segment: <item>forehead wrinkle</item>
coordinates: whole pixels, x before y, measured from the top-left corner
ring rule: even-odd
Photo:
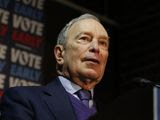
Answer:
[[[78,36],[83,35],[89,35],[89,36],[93,35],[92,32],[82,32],[84,31],[80,32],[80,34],[78,34]]]
[[[73,24],[72,25],[68,30],[67,35],[67,37],[70,37],[68,36],[74,32],[77,31],[77,32],[76,32],[77,35],[74,37],[75,38],[77,38],[80,33],[78,33],[78,35],[77,33],[78,31],[76,30],[78,29],[79,30],[80,29],[79,24],[79,22],[82,20],[78,21]],[[72,36],[74,36],[73,34]],[[73,30],[74,30],[75,31],[73,31]]]
[[[73,32],[78,31],[79,33],[73,38],[77,38],[81,35],[84,34],[89,35],[91,35],[96,34],[94,35],[98,36],[96,35],[102,32],[98,32],[100,31],[98,30],[103,31],[102,33],[104,33],[104,34],[97,35],[100,36],[99,38],[105,38],[107,41],[108,37],[109,39],[107,31],[106,32],[105,28],[101,25],[102,24],[92,19],[83,19],[85,20],[81,20],[74,23],[69,29],[68,34],[67,36]],[[89,29],[91,29],[90,26],[88,31],[88,26],[91,25],[92,23],[92,30]],[[82,25],[85,24],[87,25],[85,29],[84,27],[85,27],[84,25],[82,28],[81,23]],[[85,23],[89,20],[91,22],[87,23]],[[83,24],[83,21],[87,21],[85,22]]]
[[[93,27],[93,31],[91,32],[95,32],[91,34],[96,34],[94,35],[98,36],[98,38],[100,38],[108,40],[109,37],[107,31],[106,30],[102,25],[102,24],[96,21],[96,25],[94,22]],[[100,33],[100,31],[101,31],[101,32]]]

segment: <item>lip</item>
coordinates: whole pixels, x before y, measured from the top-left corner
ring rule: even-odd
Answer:
[[[88,59],[87,57],[82,60],[83,61],[87,61],[92,62],[98,64],[100,63],[99,59],[90,57]]]

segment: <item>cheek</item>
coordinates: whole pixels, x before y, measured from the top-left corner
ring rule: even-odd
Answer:
[[[104,65],[106,65],[108,58],[108,54],[104,59]]]
[[[102,59],[102,64],[101,64],[103,69],[105,69],[106,63],[107,65],[108,56],[108,52],[105,54],[103,54]]]
[[[108,54],[109,55],[107,50],[107,52],[105,51],[103,52],[102,52],[101,56],[104,63],[106,63],[108,58]]]
[[[70,66],[75,68],[76,67],[80,64],[81,58],[81,51],[75,48],[73,49],[69,49],[71,50],[67,52],[66,55],[65,55]]]
[[[80,62],[81,58],[83,58],[84,53],[85,53],[83,48],[77,47],[75,48],[74,46],[71,51],[70,49],[70,53],[72,53],[68,56],[70,56],[69,59],[72,63],[73,60],[74,64],[76,62]]]

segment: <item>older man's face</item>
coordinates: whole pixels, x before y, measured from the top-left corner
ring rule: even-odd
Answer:
[[[90,89],[94,87],[101,79],[104,73],[105,68],[108,56],[109,38],[107,33],[103,26],[98,22],[92,19],[84,19],[74,24],[70,29],[67,36],[67,42],[65,47],[63,56],[64,64],[63,63],[64,69],[64,73],[66,76],[71,78],[75,83],[79,85],[83,88],[86,89]]]

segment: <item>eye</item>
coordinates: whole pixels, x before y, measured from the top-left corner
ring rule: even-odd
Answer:
[[[91,37],[87,36],[84,36],[80,37],[80,40],[84,42],[90,42],[91,41]]]
[[[100,41],[99,44],[103,46],[107,46],[107,42],[105,41]]]
[[[108,42],[105,40],[100,40],[99,43],[99,45],[106,49],[107,47],[108,49]]]

